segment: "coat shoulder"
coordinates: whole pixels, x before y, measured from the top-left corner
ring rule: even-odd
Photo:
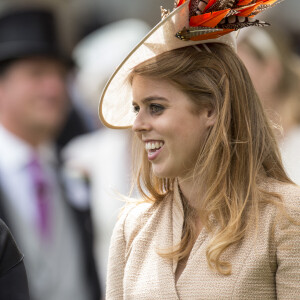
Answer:
[[[290,207],[300,207],[300,188],[298,185],[294,184],[280,182],[276,180],[272,179],[271,179],[267,181],[266,185],[269,192],[274,192],[280,196],[285,206]]]
[[[122,218],[124,234],[125,239],[127,243],[131,243],[134,238],[143,227],[147,221],[151,216],[154,213],[156,205],[153,203],[145,202],[137,200],[132,200],[127,202],[123,209],[120,218],[120,222]]]

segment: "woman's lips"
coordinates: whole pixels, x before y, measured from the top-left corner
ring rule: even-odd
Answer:
[[[153,160],[158,156],[161,151],[163,147],[164,143],[163,141],[159,141],[151,140],[152,141],[147,141],[145,144],[145,148],[148,154],[148,158],[149,160]]]
[[[153,160],[158,156],[161,151],[162,151],[163,147],[160,148],[155,150],[149,150],[148,153],[148,158],[149,160]]]

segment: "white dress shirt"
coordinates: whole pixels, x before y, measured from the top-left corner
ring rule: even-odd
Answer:
[[[58,178],[57,165],[54,148],[49,145],[43,145],[35,151],[31,146],[11,133],[0,125],[0,182],[5,200],[5,207],[16,239],[25,257],[24,262],[27,270],[30,290],[32,299],[55,300],[84,300],[89,299],[87,287],[84,276],[82,249],[74,220],[66,204]],[[31,161],[34,154],[37,155],[51,191],[51,206],[50,240],[45,242],[38,228],[38,209],[35,191],[28,165]]]
[[[28,166],[35,152],[31,146],[12,134],[0,125],[0,179],[2,188],[6,196],[10,199],[13,210],[18,212],[23,218],[29,222],[35,222],[38,217],[38,212],[36,202],[36,197],[34,187],[31,180],[31,176],[29,172]],[[36,151],[44,170],[47,175],[48,184],[53,187],[55,184],[55,175],[49,167],[50,164],[55,164],[56,160],[53,149],[48,145],[43,145]]]

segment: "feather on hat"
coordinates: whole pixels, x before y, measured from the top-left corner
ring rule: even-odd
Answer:
[[[242,28],[252,26],[268,26],[269,24],[265,22],[257,20],[254,16],[284,0],[176,0],[173,12],[162,9],[162,19],[142,40],[128,55],[115,71],[107,83],[104,89],[100,100],[99,109],[99,116],[104,125],[110,128],[117,129],[128,128],[132,126],[135,116],[132,110],[132,95],[131,86],[127,79],[128,76],[133,67],[146,60],[163,53],[171,50],[191,45],[213,43],[224,43],[236,49],[236,36],[234,32]]]

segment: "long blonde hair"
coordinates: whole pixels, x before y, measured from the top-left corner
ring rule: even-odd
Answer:
[[[207,188],[206,194],[201,199],[201,222],[208,232],[213,233],[213,238],[207,248],[206,256],[209,266],[222,274],[231,274],[231,265],[227,262],[221,260],[221,254],[230,246],[242,240],[248,225],[244,216],[250,212],[257,220],[261,201],[269,200],[274,203],[272,194],[262,190],[258,185],[258,177],[267,176],[286,183],[291,183],[284,170],[275,138],[247,71],[243,64],[230,47],[223,44],[209,44],[210,52],[204,50],[200,53],[193,46],[173,50],[162,54],[135,67],[130,75],[130,79],[137,75],[166,80],[188,95],[193,102],[200,108],[205,107],[212,107],[217,115],[216,123],[212,128],[202,149],[199,149],[199,156],[193,174],[197,187],[199,183]],[[172,193],[174,179],[156,177],[152,171],[151,164],[148,160],[143,145],[135,139],[134,154],[135,161],[134,172],[138,187],[145,200],[159,202],[163,200],[166,195]],[[185,216],[184,230],[181,244],[174,250],[163,256],[182,258],[187,257],[196,238],[196,230],[191,211],[187,203],[183,201]],[[218,228],[212,220],[211,215],[217,222]]]

